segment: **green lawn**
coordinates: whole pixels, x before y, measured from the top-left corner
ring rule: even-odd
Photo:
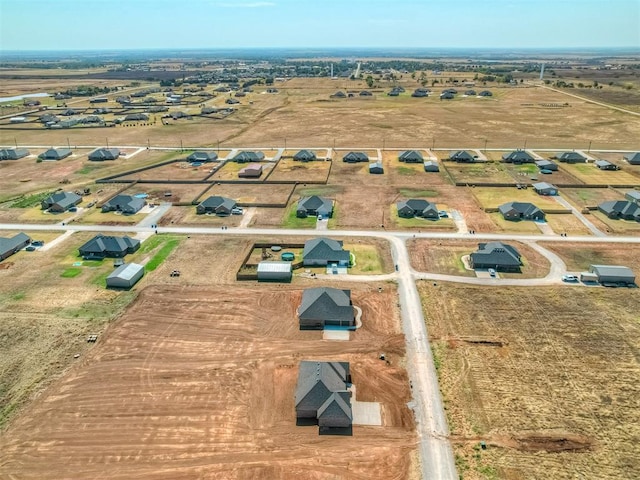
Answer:
[[[60,276],[64,278],[73,278],[81,274],[82,273],[82,269],[77,267],[69,267],[62,272]]]
[[[380,274],[384,273],[381,259],[378,251],[375,245],[349,244],[345,244],[343,249],[351,251],[352,256],[352,260],[355,259],[355,263],[349,270],[349,274]]]
[[[10,205],[11,208],[29,208],[39,206],[43,200],[55,192],[42,192],[36,194],[26,195],[21,197]]]
[[[311,229],[315,228],[316,217],[297,218],[296,214],[297,202],[293,202],[285,211],[282,225],[284,228],[301,229]]]
[[[437,220],[430,220],[416,217],[412,218],[403,218],[398,216],[397,207],[395,204],[390,206],[390,219],[396,225],[401,228],[437,228],[442,230],[455,229],[455,222],[450,218],[441,218]]]
[[[438,190],[426,189],[417,190],[419,189],[399,188],[399,194],[404,197],[409,198],[422,198],[437,197],[439,194]]]
[[[165,242],[159,250],[155,254],[145,266],[145,270],[148,272],[154,271],[158,266],[164,262],[164,261],[179,244],[182,239],[178,237],[165,237]]]

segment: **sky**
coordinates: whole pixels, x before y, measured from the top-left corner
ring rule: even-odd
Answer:
[[[283,47],[321,48],[332,47],[487,48],[516,49],[527,48],[640,47],[640,0],[309,0],[0,0],[0,50],[94,50],[184,48],[223,48]]]

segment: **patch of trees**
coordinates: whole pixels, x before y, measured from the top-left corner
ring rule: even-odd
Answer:
[[[60,93],[71,96],[92,96],[109,93],[112,89],[108,87],[100,87],[88,85],[80,85],[80,86],[60,92]]]

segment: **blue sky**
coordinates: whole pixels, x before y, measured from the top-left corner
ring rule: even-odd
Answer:
[[[0,50],[55,50],[185,48],[300,47],[477,47],[521,48],[550,47],[640,47],[640,0],[284,0],[36,0],[0,0]]]

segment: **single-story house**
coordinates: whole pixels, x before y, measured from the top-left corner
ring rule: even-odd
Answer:
[[[369,173],[372,174],[383,174],[384,172],[383,162],[379,161],[378,162],[370,163],[369,166]]]
[[[296,212],[296,216],[300,218],[305,218],[308,216],[318,216],[320,215],[324,218],[328,218],[332,217],[333,211],[333,200],[325,197],[314,195],[315,196],[303,197],[298,201]]]
[[[313,161],[317,159],[317,158],[316,154],[312,151],[308,150],[300,150],[293,156],[293,160],[296,161],[300,161],[304,162]]]
[[[414,90],[414,92],[410,95],[413,97],[420,98],[424,97],[428,97],[429,91],[428,89],[422,88],[418,88]]]
[[[640,205],[632,201],[624,200],[614,200],[612,201],[607,201],[603,202],[598,205],[598,210],[612,219],[619,219],[640,221]]]
[[[225,103],[230,105],[235,104],[239,104],[240,102],[240,101],[234,98],[227,98],[225,101]]]
[[[125,214],[134,214],[141,210],[146,205],[146,201],[142,198],[135,197],[130,195],[118,194],[103,204],[101,209],[103,213],[114,211],[121,212]]]
[[[423,165],[424,167],[425,172],[439,172],[439,165],[437,161],[428,160],[430,161],[425,161]]]
[[[519,272],[522,265],[521,256],[517,249],[510,245],[497,241],[482,243],[478,243],[478,250],[470,254],[470,264],[473,269],[485,269],[492,268],[497,271],[510,272]]]
[[[51,212],[61,213],[66,211],[82,202],[82,197],[74,192],[57,192],[44,199],[41,203],[41,208],[44,210],[48,210]]]
[[[131,254],[138,250],[140,246],[140,241],[136,239],[126,236],[121,237],[111,236],[105,236],[100,233],[79,248],[79,255],[86,259],[100,259],[108,257],[113,258],[119,258],[123,257],[127,254]]]
[[[355,327],[355,310],[351,301],[351,294],[350,290],[346,290],[324,287],[310,288],[303,291],[301,303],[297,311],[300,324],[300,329],[322,329],[327,325],[332,326],[351,327]]]
[[[558,194],[558,188],[553,185],[549,183],[545,182],[539,182],[531,184],[535,192],[540,195],[546,195],[553,196]]]
[[[109,288],[131,288],[144,276],[144,266],[134,263],[124,263],[117,268],[110,274],[106,277],[106,286]]]
[[[351,394],[348,390],[351,383],[351,376],[348,362],[332,362],[300,361],[295,397],[296,420],[303,424],[310,421],[316,422],[324,432],[330,432],[332,428],[348,429],[352,426],[353,416],[351,404]]]
[[[304,245],[303,252],[303,266],[326,266],[330,264],[336,264],[340,266],[348,266],[350,262],[350,252],[343,249],[343,242],[323,237],[307,240]]]
[[[414,150],[410,150],[406,151],[401,151],[398,158],[400,162],[411,163],[423,163],[424,161],[423,155],[419,151]]]
[[[399,90],[393,89],[387,93],[387,96],[399,96],[400,94]]]
[[[5,259],[17,252],[31,243],[31,238],[24,233],[20,232],[12,237],[0,237],[0,261]]]
[[[29,150],[22,148],[8,148],[4,149],[0,149],[0,160],[16,160],[25,157],[29,155]]]
[[[556,163],[549,160],[539,160],[535,161],[536,166],[541,170],[558,171],[558,166]]]
[[[589,272],[596,275],[599,283],[604,284],[631,285],[635,284],[635,275],[631,269],[625,266],[603,265],[590,265]]]
[[[502,157],[502,161],[506,163],[522,164],[525,163],[533,163],[535,160],[535,158],[525,150],[517,150],[509,153],[504,154]]]
[[[342,91],[337,91],[337,92],[331,95],[330,94],[330,98],[345,98],[348,96]]]
[[[556,155],[556,157],[560,162],[569,163],[584,163],[588,160],[585,156],[578,152],[572,151],[568,151],[566,152],[562,152]]]
[[[257,272],[258,281],[286,282],[290,282],[292,279],[292,266],[291,262],[283,261],[262,261],[258,263]]]
[[[148,115],[144,113],[132,113],[134,114],[129,114],[124,117],[123,121],[145,121],[145,122],[149,120],[149,115]]]
[[[469,96],[476,96],[477,94],[475,90],[468,90],[464,92],[464,95]]]
[[[235,155],[232,159],[232,161],[240,163],[246,163],[259,162],[264,160],[265,156],[263,152],[255,151],[241,151]]]
[[[373,93],[369,91],[365,90],[364,90],[359,93],[360,98],[361,97],[372,97],[373,95]]]
[[[43,160],[61,160],[68,157],[72,155],[72,150],[68,148],[51,148],[40,154],[39,158]]]
[[[624,155],[623,157],[629,164],[634,165],[640,165],[640,152],[636,152],[632,153],[629,153]]]
[[[343,162],[352,163],[364,162],[368,162],[369,158],[367,154],[363,152],[350,152],[343,156]]]
[[[455,94],[451,92],[447,91],[446,91],[440,94],[440,100],[444,100],[442,99],[448,100],[453,99],[455,98]]]
[[[195,151],[185,159],[189,162],[208,162],[217,161],[218,157],[217,152],[207,151]]]
[[[238,173],[238,178],[258,178],[262,175],[263,171],[263,165],[256,163],[252,163],[241,169]]]
[[[640,191],[636,190],[634,190],[626,192],[625,197],[626,199],[639,205],[640,205]]]
[[[603,170],[618,170],[621,168],[616,165],[606,160],[602,160],[600,159],[595,161],[595,166],[600,169]]]
[[[498,207],[499,212],[502,214],[505,220],[511,220],[515,221],[520,220],[544,220],[545,216],[544,212],[536,206],[531,203],[525,202],[508,202]]]
[[[491,97],[493,92],[485,90],[478,93],[478,96],[483,97]]]
[[[473,155],[467,151],[452,151],[449,156],[449,160],[455,161],[459,163],[474,163],[475,159],[474,155]]]
[[[437,205],[422,199],[408,199],[408,200],[397,202],[397,206],[398,216],[402,218],[412,218],[417,217],[436,220],[439,219],[439,215]]]
[[[90,153],[88,157],[89,160],[95,161],[114,160],[118,159],[121,153],[119,148],[99,148]]]
[[[222,216],[227,216],[231,214],[231,210],[237,206],[236,201],[226,197],[218,196],[210,196],[199,204],[197,205],[196,210],[197,214],[213,213]]]

